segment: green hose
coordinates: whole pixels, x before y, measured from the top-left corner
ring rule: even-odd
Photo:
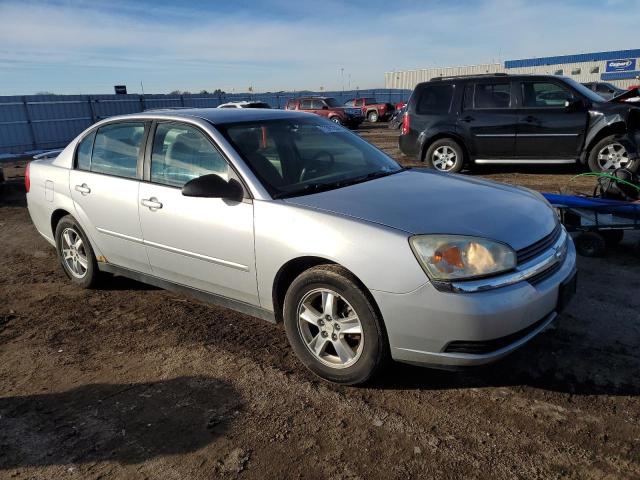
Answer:
[[[587,173],[582,173],[574,176],[567,182],[567,186],[574,180],[579,177],[587,176],[594,177],[603,177],[611,179],[617,182],[625,184],[634,188],[640,192],[640,186],[636,185],[632,183],[621,179],[611,174],[603,172],[597,173],[599,172],[585,172]]]

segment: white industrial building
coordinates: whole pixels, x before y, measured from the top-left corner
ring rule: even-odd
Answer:
[[[385,73],[385,87],[397,89],[413,89],[418,83],[430,80],[435,77],[495,73],[500,72],[514,74],[540,74],[563,75],[582,83],[597,81],[609,82],[621,88],[626,88],[632,85],[640,84],[640,49],[588,53],[514,60],[508,60],[503,63],[481,64],[477,65],[450,67],[438,67],[415,70],[394,71]]]

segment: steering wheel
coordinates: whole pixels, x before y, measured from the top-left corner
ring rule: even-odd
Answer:
[[[313,177],[324,171],[330,170],[335,163],[335,158],[329,151],[323,150],[319,150],[313,157],[308,160],[308,164],[302,169],[300,176],[300,181],[306,180],[309,176]],[[321,163],[317,163],[315,162],[324,156],[327,157],[329,161],[325,164]]]

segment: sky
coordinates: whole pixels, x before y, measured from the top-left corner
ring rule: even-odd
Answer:
[[[130,93],[148,93],[167,93],[175,90],[196,92],[219,89],[229,92],[299,90],[384,87],[384,71],[497,62],[512,59],[597,51],[639,48],[640,0],[584,0],[580,1],[516,0],[354,0],[350,1],[280,0],[251,1],[245,0],[198,1],[154,0],[0,0],[0,95],[32,94],[43,91],[62,94],[88,94],[113,93],[113,85],[126,84]]]

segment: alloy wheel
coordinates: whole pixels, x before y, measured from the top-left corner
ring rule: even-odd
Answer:
[[[609,170],[613,170],[627,166],[629,162],[629,157],[625,147],[619,143],[615,142],[603,147],[598,153],[597,159],[599,168],[604,171]]]
[[[361,356],[364,344],[364,337],[362,325],[357,314],[351,305],[340,295],[335,291],[325,288],[309,291],[300,301],[297,310],[298,330],[309,352],[320,362],[333,368],[346,368],[354,364]]]
[[[434,150],[432,163],[434,167],[438,170],[443,171],[448,171],[452,169],[456,163],[457,159],[457,155],[455,151],[451,147],[446,145],[442,145]]]
[[[88,260],[84,244],[82,238],[76,230],[72,228],[67,228],[62,232],[61,239],[61,250],[63,261],[69,272],[75,277],[80,279],[86,275],[88,267]]]

